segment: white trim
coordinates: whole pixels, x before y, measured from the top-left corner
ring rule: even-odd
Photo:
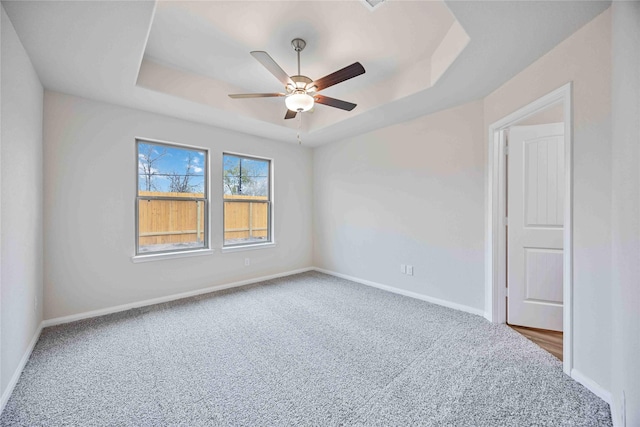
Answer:
[[[607,402],[609,403],[612,421],[613,427],[626,427],[626,414],[624,413],[625,407],[621,402],[615,400],[612,393],[610,393],[611,398],[611,402]],[[623,390],[622,394],[622,398],[624,401],[624,392]]]
[[[450,308],[480,316],[484,316],[484,312],[483,310],[460,304],[436,298],[410,291],[405,290],[391,286],[344,274],[316,267],[312,270],[326,274],[341,278],[394,293],[428,302],[449,308]]]
[[[221,250],[222,253],[228,253],[245,251],[252,250],[265,249],[272,248],[276,246],[276,242],[266,242],[268,243],[251,244],[234,246],[222,247]]]
[[[506,259],[504,255],[506,244],[502,222],[505,197],[504,187],[505,183],[504,172],[504,140],[502,131],[518,121],[535,114],[551,105],[563,102],[565,131],[565,201],[564,221],[563,296],[563,371],[568,374],[572,371],[573,363],[573,297],[573,249],[572,245],[573,177],[572,167],[573,163],[573,147],[572,83],[570,82],[542,97],[489,126],[488,133],[488,166],[486,178],[486,198],[487,220],[485,231],[486,246],[485,251],[485,317],[493,323],[506,323],[506,312],[504,308],[506,281]]]
[[[238,287],[273,279],[301,273],[313,270],[313,267],[299,269],[265,276],[224,284],[209,287],[167,296],[150,299],[106,308],[50,319],[43,320],[43,327],[47,327],[105,315],[124,311],[132,309],[191,297],[221,290]]]
[[[145,137],[141,136],[134,136],[134,140],[136,141],[149,142],[147,143],[166,145],[175,146],[186,149],[193,150],[206,151],[210,151],[212,149],[193,144],[183,143],[165,140]],[[138,171],[137,166],[136,162],[136,171]]]
[[[571,378],[578,382],[584,386],[594,394],[610,405],[613,410],[613,403],[612,394],[596,382],[590,378],[585,375],[581,372],[574,368],[571,371]]]
[[[158,253],[154,253],[147,255],[138,255],[130,257],[133,263],[139,263],[170,259],[191,257],[198,256],[211,255],[215,251],[212,249],[199,249],[197,250],[191,250],[176,252]]]
[[[43,328],[43,324],[41,322],[34,335],[16,369],[3,394],[0,401],[0,414],[2,413],[23,371],[39,338]]]
[[[143,46],[147,46],[151,30],[152,24],[154,21],[155,15],[157,8],[157,2],[154,2],[152,11],[149,22],[148,21],[148,26]],[[135,76],[134,86],[137,86],[143,61],[144,61],[145,49],[140,52],[140,56],[137,69]]]

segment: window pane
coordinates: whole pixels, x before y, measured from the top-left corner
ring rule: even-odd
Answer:
[[[138,168],[137,201],[138,217],[136,234],[137,244],[137,254],[144,254],[160,252],[176,252],[187,250],[208,248],[209,244],[207,235],[209,228],[208,220],[207,181],[207,150],[203,149],[137,140],[137,156]]]
[[[266,199],[268,195],[268,181],[267,177],[243,177],[243,181],[242,190],[241,194],[249,196],[258,196]]]
[[[171,251],[189,249],[198,249],[206,247],[205,236],[205,223],[206,213],[204,201],[184,200],[155,200],[139,199],[138,204],[138,241],[139,253],[146,253],[162,251]]]
[[[172,194],[149,194],[149,192],[158,193],[200,193],[199,198],[205,191],[205,176],[206,162],[205,152],[198,150],[152,143],[138,142],[138,187],[139,195],[170,196]]]
[[[227,154],[223,154],[224,227],[224,246],[262,243],[271,241],[270,220],[270,161],[266,160]]]
[[[262,243],[270,241],[269,232],[269,203],[264,201],[267,197],[259,196],[234,196],[234,199],[244,199],[241,201],[224,201],[224,245],[234,245],[252,243]]]
[[[236,156],[228,155],[224,154],[223,157],[223,187],[224,195],[230,195],[237,194],[241,187],[239,186],[240,180],[240,158]]]
[[[225,154],[223,157],[223,189],[225,195],[237,195],[258,196],[269,197],[269,161],[267,160],[248,158]]]

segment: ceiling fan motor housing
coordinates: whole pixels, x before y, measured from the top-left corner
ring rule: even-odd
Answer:
[[[295,83],[295,87],[290,84],[286,86],[287,93],[292,93],[298,90],[301,90],[309,92],[311,88],[306,88],[307,85],[313,81],[309,77],[300,75],[295,75],[291,76],[291,80]]]

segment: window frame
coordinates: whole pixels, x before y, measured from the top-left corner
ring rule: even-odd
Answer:
[[[267,232],[268,240],[261,242],[251,242],[231,244],[232,245],[225,244],[225,201],[246,202],[246,199],[225,199],[224,187],[222,191],[222,252],[231,252],[245,250],[266,248],[275,246],[274,215],[274,160],[271,158],[228,151],[223,151],[221,158],[221,184],[224,186],[224,159],[226,155],[253,160],[268,161],[268,171],[267,175],[268,179],[268,197],[266,201],[253,201],[267,204],[268,219],[267,220],[268,228]]]
[[[204,147],[161,140],[140,137],[136,137],[134,146],[135,150],[135,163],[136,177],[135,182],[134,237],[134,246],[135,250],[132,259],[133,262],[142,262],[162,259],[179,258],[189,256],[206,255],[213,252],[211,242],[210,194],[210,149]],[[139,147],[140,143],[145,143],[195,151],[204,152],[204,158],[205,164],[203,168],[205,175],[203,181],[203,198],[187,198],[152,196],[140,196],[140,175],[138,165]],[[196,248],[172,249],[160,251],[146,252],[140,252],[139,237],[139,203],[143,200],[152,200],[199,201],[204,202],[203,225],[204,246]]]

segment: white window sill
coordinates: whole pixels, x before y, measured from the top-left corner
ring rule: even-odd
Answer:
[[[272,248],[276,246],[276,242],[267,242],[269,243],[252,244],[226,247],[222,247],[221,252],[223,253],[227,253],[245,251],[252,250],[265,249]]]
[[[179,252],[165,253],[155,254],[141,255],[137,255],[130,258],[133,263],[138,263],[156,261],[169,259],[184,258],[198,256],[211,255],[215,251],[212,249],[197,249],[199,250],[194,250]]]

